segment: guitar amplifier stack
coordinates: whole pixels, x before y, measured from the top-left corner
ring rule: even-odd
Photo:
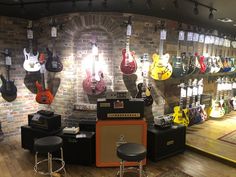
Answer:
[[[143,119],[144,115],[144,102],[142,98],[137,98],[133,99],[126,96],[126,93],[112,92],[111,94],[110,92],[106,98],[102,98],[97,100],[97,117],[99,120],[103,120],[110,119],[108,120],[121,119]]]

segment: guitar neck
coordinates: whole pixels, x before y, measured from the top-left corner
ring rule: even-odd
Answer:
[[[9,65],[5,67],[7,67],[6,71],[7,69],[7,75],[6,80],[9,81],[10,79],[10,66]]]
[[[163,52],[164,40],[160,39],[159,50],[159,55],[162,56],[163,54]]]
[[[43,90],[47,89],[46,88],[45,84],[45,80],[44,73],[41,73],[41,82]]]
[[[55,57],[56,56],[55,45],[56,47],[56,42],[55,37],[52,37],[52,56]]]
[[[126,39],[126,53],[128,54],[130,51],[130,45],[129,47],[130,43],[130,36],[127,36]]]
[[[29,39],[29,51],[32,56],[33,54],[33,43],[32,39]]]

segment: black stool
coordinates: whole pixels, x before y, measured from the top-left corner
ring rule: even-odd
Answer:
[[[61,138],[57,136],[47,136],[49,137],[40,138],[34,141],[34,150],[36,151],[35,158],[35,164],[34,168],[35,172],[44,175],[48,175],[52,176],[53,174],[58,172],[62,170],[63,169],[66,174],[65,167],[65,163],[63,157],[63,151],[62,146],[63,142],[62,138]],[[48,170],[49,171],[45,172],[38,170],[38,165],[44,162],[48,162]],[[61,166],[57,169],[53,171],[52,163],[54,160],[57,161],[61,162]],[[38,160],[38,153],[47,153],[48,157],[49,158],[39,161]],[[52,152],[58,151],[59,149],[61,153],[61,158],[52,158]]]
[[[131,162],[138,162],[138,164],[139,168],[135,168],[137,171],[138,169],[139,177],[142,177],[143,175],[143,171],[142,160],[144,160],[146,156],[146,148],[142,144],[132,143],[124,143],[126,144],[121,144],[117,149],[117,155],[121,160],[120,165],[120,169],[118,173],[120,177],[123,177],[124,173],[128,170],[125,170],[124,166],[124,162],[126,161]]]

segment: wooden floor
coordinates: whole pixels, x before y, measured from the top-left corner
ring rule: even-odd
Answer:
[[[184,153],[180,154],[155,163],[151,162],[148,162],[145,168],[149,177],[156,177],[164,171],[169,168],[175,167],[190,175],[194,177],[236,177],[236,169],[232,167],[206,157],[188,150]],[[0,143],[0,177],[31,177],[35,176],[39,177],[39,175],[35,175],[33,171],[34,155],[28,151],[21,148],[20,139],[21,137],[17,136],[2,140]],[[90,167],[75,165],[68,165],[67,163],[66,167],[67,173],[66,177],[114,177],[118,169],[119,168],[98,168],[94,166]]]
[[[236,145],[226,142],[222,141],[218,139],[224,135],[236,130],[236,111],[234,111],[229,114],[223,118],[221,119],[211,119],[201,124],[196,125],[187,128],[186,143],[187,145],[215,156],[232,162],[236,164]]]

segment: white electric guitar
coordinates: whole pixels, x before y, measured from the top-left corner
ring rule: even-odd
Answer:
[[[40,70],[41,66],[38,60],[39,54],[39,53],[38,51],[36,55],[33,54],[32,42],[33,38],[32,21],[29,21],[27,32],[27,37],[29,41],[29,51],[28,53],[25,47],[23,51],[25,59],[25,60],[23,64],[24,69],[29,72],[35,72]]]

